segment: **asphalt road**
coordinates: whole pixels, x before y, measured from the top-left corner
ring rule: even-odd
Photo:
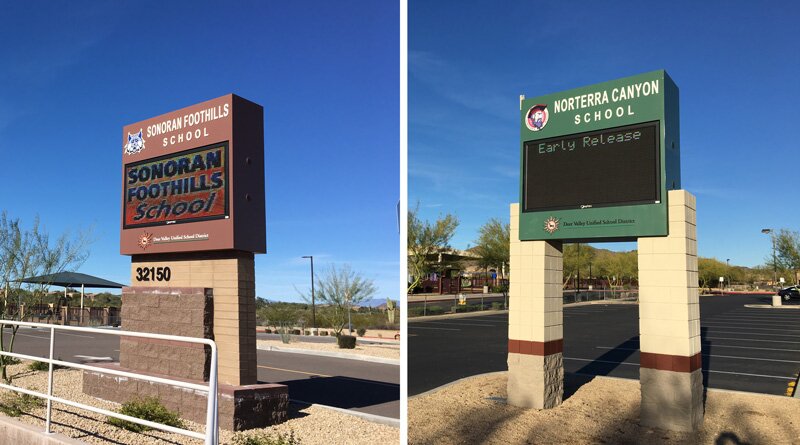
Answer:
[[[782,395],[800,367],[800,310],[784,310],[745,308],[745,304],[771,303],[771,296],[753,295],[732,295],[728,296],[701,297],[701,334],[704,382],[707,387]],[[507,370],[507,314],[409,323],[409,395],[415,395],[460,378],[487,372]],[[639,378],[638,306],[631,304],[568,306],[564,308],[564,364],[566,372],[582,375],[604,375],[634,379]]]
[[[258,380],[288,385],[291,400],[321,404],[399,419],[400,413],[400,370],[399,366],[344,359],[298,354],[258,350]]]
[[[289,385],[289,393],[292,400],[321,404],[399,419],[400,409],[400,367],[396,366],[354,360],[258,350],[258,377],[261,382],[280,383]],[[80,363],[95,361],[117,361],[119,357],[119,340],[117,336],[55,331],[54,356],[65,361]],[[15,339],[14,352],[47,358],[49,351],[49,330],[21,327]],[[5,329],[4,341],[7,346],[9,341],[10,329]]]

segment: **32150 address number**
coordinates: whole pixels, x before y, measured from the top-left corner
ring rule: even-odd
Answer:
[[[170,281],[171,275],[171,271],[169,267],[158,267],[142,268],[138,267],[140,268],[136,268],[136,281]]]

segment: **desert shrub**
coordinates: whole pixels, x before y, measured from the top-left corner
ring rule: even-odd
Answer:
[[[468,312],[479,311],[483,308],[482,307],[479,303],[478,305],[461,305],[453,306],[450,310],[454,313],[459,313]]]
[[[152,397],[147,397],[124,403],[118,413],[134,417],[179,428],[184,428],[184,424],[177,412],[174,412],[165,407],[158,398]],[[107,423],[135,432],[141,432],[150,430],[151,428],[138,424],[115,418],[109,418]]]
[[[308,330],[305,330],[304,333],[305,336],[310,336],[311,334],[312,333]]]
[[[356,337],[348,335],[339,335],[337,338],[337,343],[339,348],[344,349],[354,349],[356,345]]]
[[[11,393],[0,399],[0,411],[10,417],[18,417],[23,414],[31,412],[33,409],[44,406],[44,400],[37,397],[26,394]]]
[[[291,332],[292,335],[301,335],[301,331],[297,329],[292,329]]]
[[[357,330],[357,334],[359,337],[363,337],[365,335],[366,331],[366,329],[364,328],[358,328]]]
[[[445,310],[444,308],[437,306],[430,306],[426,308],[420,307],[409,308],[408,311],[409,316],[437,315],[444,314]]]
[[[262,431],[253,433],[239,432],[234,435],[231,442],[232,445],[300,445],[301,443],[300,439],[294,436],[294,432],[292,431],[288,434],[279,433],[276,435],[270,434]]]
[[[498,310],[503,309],[503,303],[501,302],[492,302],[491,304],[491,308],[494,310]]]
[[[329,335],[328,331],[319,331],[318,335],[323,336],[327,336]]]
[[[34,361],[28,364],[28,369],[32,371],[49,371],[49,364],[45,362]],[[58,365],[54,365],[53,368],[55,370],[66,368],[64,366]],[[56,360],[62,360],[60,356]]]
[[[32,371],[48,371],[49,369],[49,364],[44,362],[37,361],[33,361],[28,365],[28,369]]]

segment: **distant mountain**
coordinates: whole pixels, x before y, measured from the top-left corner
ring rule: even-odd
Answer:
[[[386,299],[371,299],[373,300],[368,300],[360,304],[362,306],[367,306],[376,308],[380,307],[384,307],[386,304]],[[395,300],[395,303],[399,305],[399,301]]]

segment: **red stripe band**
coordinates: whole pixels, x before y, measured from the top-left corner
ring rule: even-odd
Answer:
[[[517,340],[509,339],[508,344],[508,352],[521,354],[545,356],[563,352],[563,339],[553,340],[544,342],[521,340]]]
[[[678,372],[692,372],[702,368],[702,359],[700,352],[691,357],[665,354],[661,354],[645,352],[640,352],[640,368],[646,368]]]

